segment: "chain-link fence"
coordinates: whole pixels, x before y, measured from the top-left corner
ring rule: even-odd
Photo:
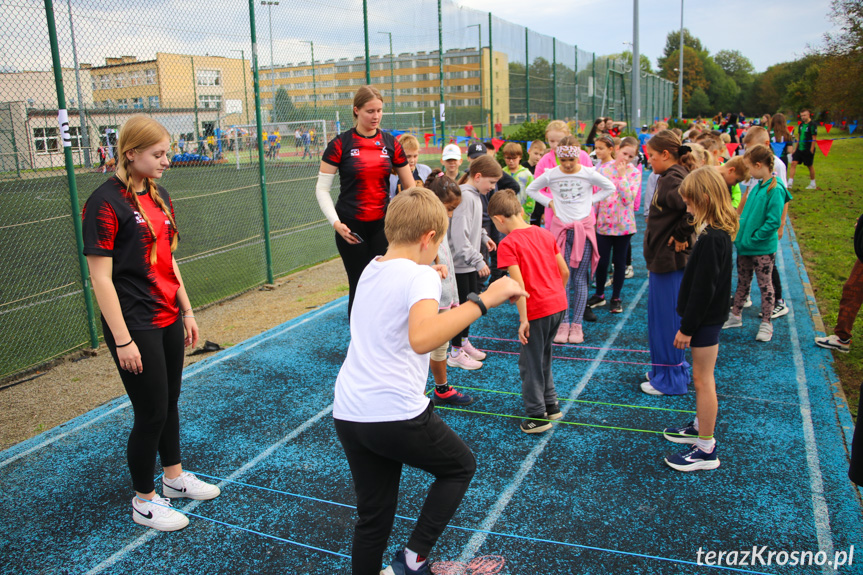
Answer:
[[[384,129],[416,133],[429,155],[449,141],[465,141],[467,124],[484,140],[526,120],[559,118],[588,124],[600,115],[628,122],[630,75],[625,65],[448,0],[406,3],[393,0],[369,0],[366,14],[361,3],[312,0],[299,4],[268,0],[210,5],[167,0],[154,4],[116,0],[19,0],[0,4],[6,32],[0,39],[0,294],[0,380],[75,349],[96,344],[101,336],[80,247],[80,207],[113,170],[118,130],[131,114],[146,113],[161,122],[171,135],[172,167],[160,181],[172,195],[181,237],[177,258],[194,306],[202,306],[261,285],[272,278],[336,255],[332,231],[319,211],[312,191],[322,150],[330,138],[352,125],[351,101],[357,87],[371,82],[385,97]],[[671,115],[671,84],[648,75],[641,80],[644,121]],[[67,110],[68,133],[58,121],[58,108]]]

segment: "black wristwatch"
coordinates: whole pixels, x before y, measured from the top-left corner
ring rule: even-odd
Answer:
[[[481,299],[478,294],[472,292],[467,295],[467,300],[468,300],[478,305],[483,316],[487,314],[488,310],[486,306]]]

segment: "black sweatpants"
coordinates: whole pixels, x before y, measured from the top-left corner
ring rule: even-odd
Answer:
[[[367,222],[344,218],[340,218],[341,222],[348,226],[351,231],[359,235],[364,240],[358,244],[350,244],[337,233],[335,235],[337,249],[343,261],[349,284],[349,300],[348,309],[349,319],[357,287],[361,274],[370,261],[377,256],[382,255],[387,251],[388,243],[384,231],[384,219]]]
[[[157,452],[163,468],[181,463],[179,432],[178,400],[180,393],[184,354],[184,327],[180,318],[169,327],[146,330],[129,330],[141,355],[142,371],[138,375],[120,368],[113,336],[103,317],[102,324],[105,341],[114,359],[134,412],[134,422],[127,444],[127,458],[134,489],[142,494],[154,491],[154,472]]]
[[[349,463],[357,497],[358,520],[355,527],[352,548],[352,575],[379,575],[383,556],[392,527],[397,505],[400,478],[403,464],[430,472],[435,478],[430,488],[415,528],[406,546],[420,555],[427,557],[457,509],[476,470],[476,461],[470,450],[457,434],[448,427],[434,411],[430,401],[428,408],[418,416],[409,420],[389,422],[360,423],[334,419],[335,427]]]
[[[608,273],[609,263],[613,263],[614,267],[612,299],[619,299],[625,278],[626,265],[626,259],[630,249],[632,235],[612,236],[596,234],[597,245],[600,256],[595,276],[596,282],[596,295],[604,296],[605,290],[605,285]]]
[[[463,273],[455,273],[459,302],[461,305],[467,301],[467,295],[472,292],[479,293],[479,276],[477,271]],[[455,347],[462,347],[462,338],[469,338],[469,325],[451,340],[451,345]]]

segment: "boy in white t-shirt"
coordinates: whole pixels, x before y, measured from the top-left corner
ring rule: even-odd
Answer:
[[[435,414],[432,403],[424,394],[429,368],[429,353],[497,305],[527,295],[518,284],[507,276],[492,284],[481,296],[471,293],[466,303],[444,313],[437,313],[442,288],[439,274],[431,266],[446,235],[448,220],[444,205],[431,191],[417,187],[400,192],[390,203],[384,224],[389,246],[385,255],[371,261],[359,279],[352,310],[350,347],[336,381],[333,414],[337,434],[346,454],[355,485],[358,516],[352,545],[352,572],[356,574],[378,574],[395,515],[402,466],[406,464],[427,471],[436,477],[406,548],[398,552],[385,574],[430,574],[427,557],[462,500],[475,471],[475,460],[468,446]]]

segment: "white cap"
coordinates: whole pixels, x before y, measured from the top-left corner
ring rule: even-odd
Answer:
[[[462,155],[461,149],[455,144],[449,144],[443,149],[442,156],[442,160],[461,159]]]

